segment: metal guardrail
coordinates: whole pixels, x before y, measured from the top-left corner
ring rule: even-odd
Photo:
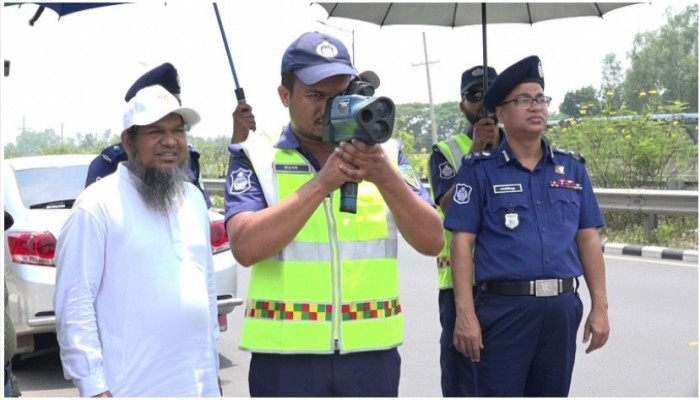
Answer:
[[[676,215],[698,215],[698,191],[635,189],[593,189],[602,210],[609,211],[620,211],[639,212],[645,214]]]
[[[698,215],[698,191],[635,189],[615,189],[595,188],[594,192],[603,211],[619,211],[638,212],[651,215]],[[225,188],[225,179],[202,179],[204,186],[211,194],[223,195]]]

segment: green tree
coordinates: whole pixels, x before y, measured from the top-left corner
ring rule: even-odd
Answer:
[[[631,64],[623,84],[624,98],[628,108],[640,113],[644,112],[645,98],[650,92],[660,95],[662,102],[669,103],[677,100],[686,103],[690,112],[698,112],[698,5],[696,4],[675,15],[671,14],[670,8],[666,11],[667,23],[656,31],[640,33],[636,35],[632,49],[628,54]]]
[[[39,131],[27,130],[21,133],[17,136],[15,144],[10,143],[5,146],[5,158],[9,158],[25,156],[45,154],[43,150],[53,147],[59,146],[61,142],[60,136],[55,133],[53,129],[47,129],[43,131]]]
[[[697,164],[698,148],[685,131],[684,127],[676,121],[657,121],[652,118],[652,113],[659,111],[677,113],[682,109],[682,103],[675,106],[655,109],[648,105],[649,112],[645,114],[613,117],[585,118],[566,126],[558,126],[547,131],[547,137],[554,146],[578,151],[584,154],[588,171],[595,186],[607,188],[673,188],[679,181],[692,180],[697,176]]]
[[[429,109],[429,105],[424,103],[408,103],[396,105],[395,131],[398,129],[405,129],[412,133],[415,140],[415,149],[419,152],[424,151],[429,152],[433,145],[432,138],[432,124]],[[469,123],[460,111],[458,102],[446,102],[434,105],[435,116],[437,127],[437,135],[438,141],[443,140],[456,134],[466,132]]]
[[[200,154],[200,164],[201,174],[203,178],[221,178],[226,176],[229,163],[229,155],[228,146],[230,142],[230,137],[222,135],[214,138],[204,138],[189,136],[188,139],[189,143],[193,144]]]
[[[597,98],[596,90],[591,86],[587,86],[571,92],[567,92],[559,108],[560,113],[567,115],[574,118],[578,118],[582,116],[591,116],[600,114],[600,105]]]
[[[394,131],[400,130],[404,129],[412,133],[415,142],[414,147],[417,149],[424,148],[428,148],[432,146],[431,129],[431,125],[429,109],[429,105],[424,103],[408,103],[396,105],[396,114]]]
[[[89,133],[85,134],[79,133],[76,134],[76,143],[79,153],[90,154],[99,154],[105,147],[121,141],[120,137],[112,134],[111,130],[108,129],[101,134],[93,133]]]
[[[621,65],[614,53],[607,53],[603,60],[603,65],[601,73],[601,85],[599,93],[599,99],[607,104],[609,107],[617,109],[622,106],[622,85],[624,78],[624,73]]]

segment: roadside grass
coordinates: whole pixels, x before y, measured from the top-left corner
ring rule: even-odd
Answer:
[[[644,227],[644,214],[624,212],[604,212],[606,226],[601,229],[601,236],[604,242],[624,243],[638,245],[649,245],[672,248],[698,250],[698,216],[683,216],[659,215],[656,228],[651,232],[649,240],[645,240]]]

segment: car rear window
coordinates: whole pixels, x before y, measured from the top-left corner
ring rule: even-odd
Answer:
[[[50,167],[20,170],[15,172],[16,179],[21,198],[25,206],[29,208],[39,205],[47,205],[39,208],[68,208],[72,207],[72,203],[84,188],[88,165],[75,165],[77,166],[54,167]]]

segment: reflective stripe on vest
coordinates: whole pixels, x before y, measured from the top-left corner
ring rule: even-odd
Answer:
[[[340,191],[336,190],[323,201],[291,242],[275,256],[255,264],[252,268],[240,347],[254,352],[327,354],[337,350],[343,353],[394,348],[401,344],[403,337],[403,317],[399,300],[396,225],[375,184],[364,182],[358,186],[357,214],[339,212]],[[315,176],[315,169],[297,150],[273,149],[268,145],[256,147],[254,142],[242,144],[253,165],[269,206],[276,204],[292,195]],[[390,140],[384,148],[398,168],[398,143]]]
[[[456,173],[460,167],[462,157],[468,153],[471,147],[472,142],[466,134],[459,134],[438,143],[437,146],[440,151],[445,157]],[[439,289],[453,288],[453,284],[450,263],[450,248],[452,237],[452,233],[444,229],[444,234],[445,244],[437,259],[438,279]],[[438,211],[441,217],[445,218],[442,209],[438,206]]]

